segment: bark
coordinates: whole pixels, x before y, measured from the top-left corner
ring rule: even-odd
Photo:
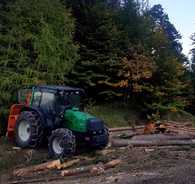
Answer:
[[[80,162],[80,159],[73,159],[75,160],[71,160],[67,162],[63,163],[58,166],[57,165],[57,169],[60,169],[58,170],[63,169],[70,167],[75,164]]]
[[[192,137],[195,137],[195,129],[193,128],[182,127],[180,128],[171,126],[167,126],[167,131],[178,134],[183,135],[188,135]]]
[[[147,135],[138,135],[131,138],[131,140],[135,140],[139,141],[137,140],[143,141],[141,140],[148,141],[157,141],[172,140],[189,140],[193,138],[192,136],[188,135],[179,135],[163,134],[151,134]]]
[[[111,145],[114,147],[123,147],[130,146],[130,145],[135,147],[139,147],[156,146],[166,146],[183,145],[195,145],[195,141],[194,139],[192,140],[165,140],[161,141],[157,140],[158,141],[152,140],[153,141],[137,140],[127,140],[115,139],[111,141]]]
[[[145,127],[143,126],[138,126],[134,127],[125,127],[115,128],[111,128],[110,127],[109,132],[118,132],[131,130],[132,131],[142,129]]]
[[[14,176],[19,176],[17,177],[26,176],[31,176],[34,172],[38,172],[51,169],[61,169],[69,167],[80,161],[79,159],[74,159],[76,160],[71,160],[64,163],[60,163],[62,162],[59,160],[50,161],[42,164],[32,166],[28,167],[15,170],[13,173]]]
[[[100,164],[88,166],[76,168],[74,169],[64,170],[61,172],[61,176],[69,176],[78,175],[84,173],[89,173],[93,175],[98,175],[104,173],[104,171],[110,168],[112,168],[120,164],[121,162],[121,160],[117,159],[106,163],[107,164]]]
[[[162,122],[166,125],[168,125],[180,127],[192,127],[192,123],[191,122],[181,123],[170,121],[166,122]]]

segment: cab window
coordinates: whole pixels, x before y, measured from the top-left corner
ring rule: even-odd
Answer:
[[[32,105],[35,106],[39,106],[40,104],[41,98],[41,94],[42,96],[41,92],[34,92],[33,100]]]

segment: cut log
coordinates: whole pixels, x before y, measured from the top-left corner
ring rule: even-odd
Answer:
[[[105,172],[105,168],[101,165],[97,166],[95,166],[91,168],[90,167],[89,173],[90,171],[90,174],[94,176],[95,174],[95,176],[103,174]]]
[[[187,128],[178,128],[170,126],[168,126],[167,129],[169,132],[175,133],[181,135],[188,135],[194,138],[195,136],[195,129]]]
[[[155,141],[160,140],[158,141],[171,140],[189,140],[193,138],[192,136],[188,135],[179,135],[163,134],[151,134],[147,135],[137,135],[131,138],[131,140],[138,140],[136,141],[140,140],[143,141],[141,140],[148,141],[153,141],[153,140]]]
[[[112,168],[118,165],[122,162],[120,159],[116,159],[114,160],[113,160],[109,162],[108,161],[105,165],[104,163],[104,168],[105,170],[108,169]]]
[[[16,176],[28,176],[28,175],[33,173],[34,172],[41,171],[43,170],[56,168],[57,166],[61,165],[61,164],[60,160],[53,160],[55,161],[50,161],[45,163],[33,166],[28,167],[15,170],[14,169],[13,175]]]
[[[69,176],[78,175],[83,173],[87,173],[88,172],[93,175],[98,175],[104,173],[104,170],[115,167],[116,166],[121,163],[121,160],[120,159],[116,159],[106,163],[107,164],[100,164],[88,166],[72,169],[67,170],[63,170],[61,173],[61,176]]]
[[[61,164],[57,166],[57,169],[60,169],[58,170],[63,169],[70,167],[75,164],[80,162],[80,159],[73,159],[75,160],[71,160],[67,162]]]
[[[116,150],[112,149],[104,149],[102,150],[96,151],[96,154],[99,154],[105,156],[109,154],[114,152]]]
[[[171,129],[175,129],[175,131],[180,130],[187,131],[195,133],[195,128],[182,127],[178,127],[168,126],[167,127]]]
[[[158,141],[152,140],[153,141],[137,140],[124,140],[118,139],[114,139],[111,141],[111,145],[114,147],[124,147],[128,146],[132,145],[131,146],[139,147],[156,146],[165,146],[182,145],[195,145],[195,140],[166,140],[162,141],[156,140]]]
[[[181,123],[176,122],[172,121],[167,121],[169,122],[166,121],[162,122],[166,125],[168,125],[180,127],[192,127],[192,123],[191,122]]]
[[[45,163],[33,166],[28,167],[15,170],[13,173],[14,176],[19,176],[17,177],[26,176],[31,176],[34,172],[38,172],[51,169],[61,169],[69,167],[80,161],[79,159],[73,159],[75,160],[71,160],[64,163],[60,163],[62,162],[59,160],[50,161]]]
[[[123,133],[117,136],[112,136],[113,139],[115,137],[116,139],[116,137],[124,139],[129,139],[135,136],[142,135],[143,135],[143,133],[133,132],[129,132],[127,133]]]
[[[110,127],[109,132],[118,132],[131,130],[132,131],[142,129],[145,127],[143,126],[138,126],[134,127],[133,128],[131,127],[125,127],[115,128],[111,128]]]
[[[89,172],[92,167],[90,166],[84,166],[86,167],[81,167],[73,169],[65,170],[61,171],[61,176],[71,176],[80,174],[84,173]]]

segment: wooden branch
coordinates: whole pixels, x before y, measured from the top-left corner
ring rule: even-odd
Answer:
[[[182,145],[195,145],[195,140],[165,140],[161,141],[157,140],[158,141],[152,140],[153,141],[137,140],[125,140],[117,139],[113,139],[111,142],[111,146],[116,147],[125,147],[130,145],[132,146],[139,147],[156,146],[165,146]]]
[[[42,164],[32,166],[28,167],[15,170],[13,173],[14,176],[19,176],[17,177],[25,176],[29,176],[33,174],[35,172],[39,172],[44,170],[55,169],[61,169],[69,167],[80,161],[79,159],[73,159],[75,160],[71,160],[64,163],[60,163],[62,162],[59,160],[50,161]]]
[[[83,173],[87,173],[88,172],[93,175],[98,175],[104,173],[104,171],[110,168],[112,168],[116,166],[121,163],[121,160],[117,159],[115,160],[113,160],[105,164],[100,164],[88,166],[76,168],[76,169],[63,170],[61,173],[61,176],[69,176],[78,175]]]

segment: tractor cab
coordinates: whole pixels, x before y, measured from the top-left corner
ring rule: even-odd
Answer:
[[[29,104],[31,107],[38,108],[45,114],[50,116],[53,115],[55,116],[62,115],[66,109],[72,108],[76,107],[75,108],[81,109],[81,98],[84,94],[84,92],[82,89],[66,87],[50,86],[37,86],[39,87],[34,87],[32,91],[32,96],[31,100]]]
[[[50,86],[36,86],[31,89],[23,89],[19,90],[18,95],[18,100],[19,104],[22,104],[28,106],[33,106],[46,108],[51,109],[51,110],[56,108],[55,107],[59,108],[59,106],[63,106],[65,108],[75,107],[80,108],[81,104],[81,99],[84,95],[84,90],[77,88],[64,87]]]

